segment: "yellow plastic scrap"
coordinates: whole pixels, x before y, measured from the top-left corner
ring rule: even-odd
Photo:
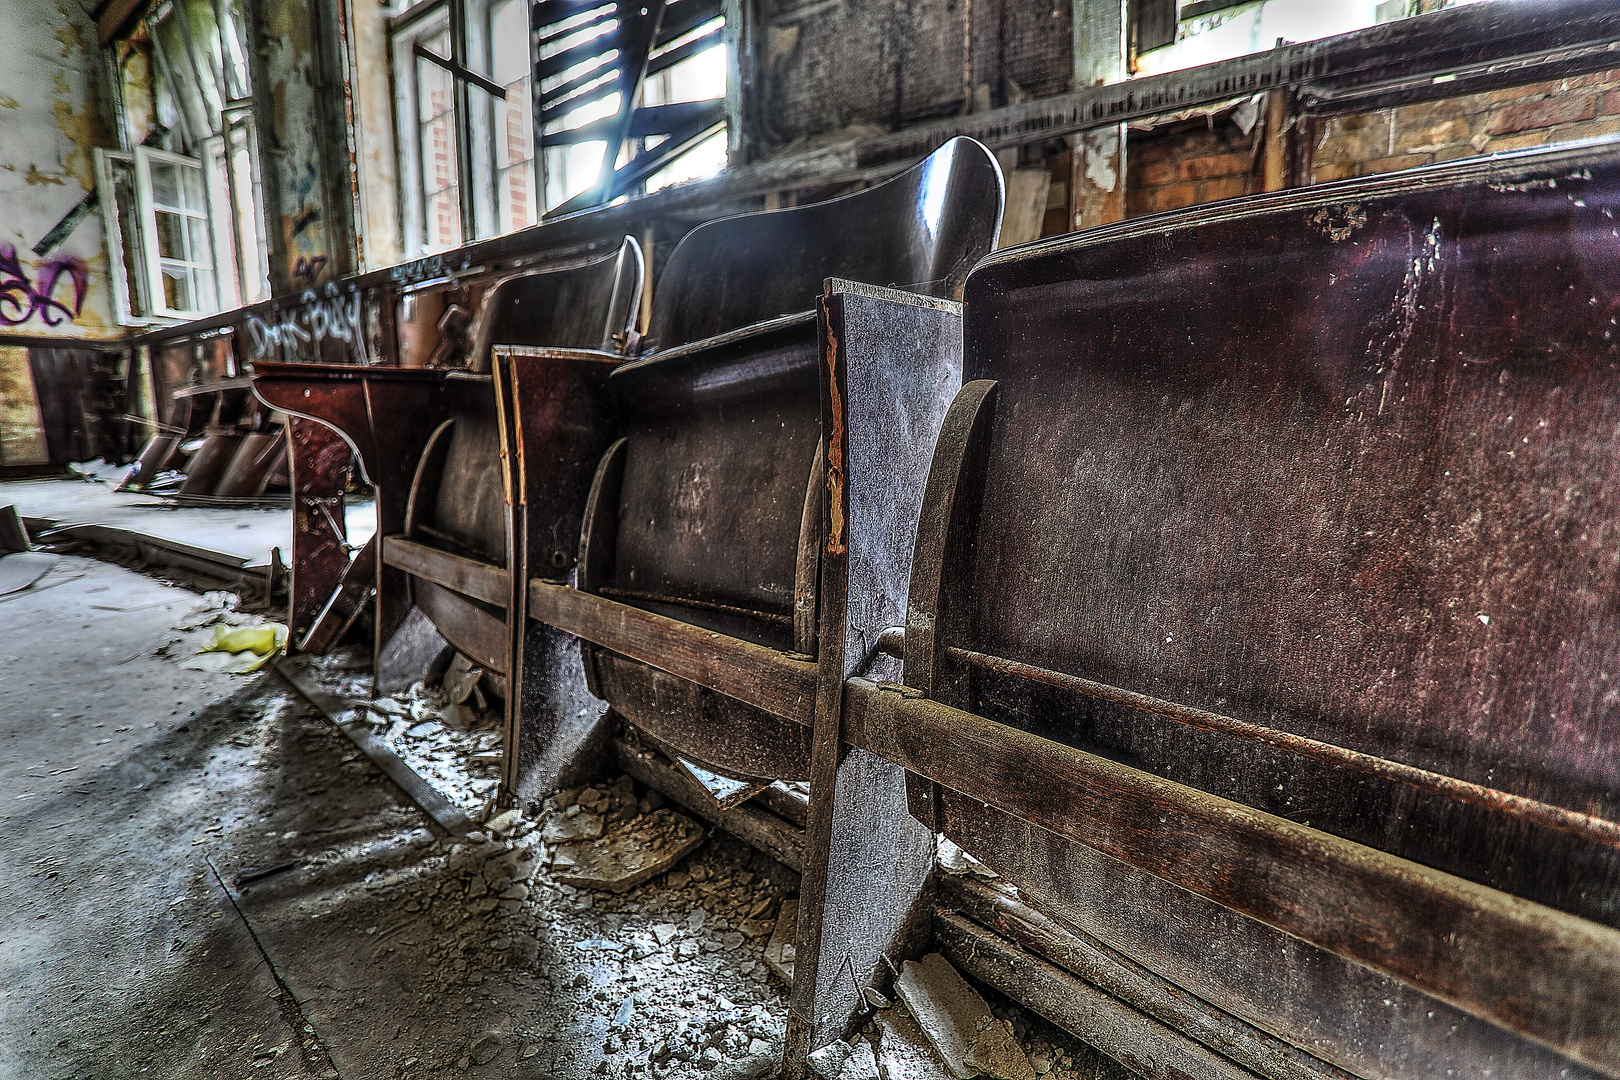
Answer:
[[[288,631],[284,625],[276,623],[263,624],[230,628],[216,626],[214,643],[207,651],[235,653],[249,650],[262,657],[274,652],[285,640]]]
[[[267,660],[284,646],[288,635],[287,626],[277,623],[263,623],[258,625],[231,627],[216,626],[212,643],[204,646],[197,655],[182,663],[182,667],[225,673],[250,673],[262,667]]]

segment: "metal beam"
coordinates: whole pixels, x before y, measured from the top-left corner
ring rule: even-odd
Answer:
[[[1404,100],[1433,99],[1620,66],[1620,8],[1607,0],[1557,0],[1548,3],[1471,5],[1191,69],[1075,91],[982,113],[964,115],[863,140],[854,144],[856,165],[919,158],[955,135],[968,135],[995,147],[1014,146],[1279,87],[1295,87],[1306,111],[1339,112],[1384,106],[1392,93]]]

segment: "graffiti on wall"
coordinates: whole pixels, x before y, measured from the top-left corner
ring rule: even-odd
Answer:
[[[307,290],[301,295],[297,306],[248,316],[246,323],[250,359],[263,359],[273,351],[297,354],[302,346],[313,345],[316,351],[328,341],[342,342],[364,358],[365,350],[363,331],[361,293],[352,289],[343,294],[335,284],[328,283],[321,292]]]
[[[13,244],[0,245],[0,326],[15,327],[36,319],[49,328],[75,320],[82,310],[89,283],[89,273],[84,261],[74,256],[56,256],[42,261],[31,271],[23,265]]]

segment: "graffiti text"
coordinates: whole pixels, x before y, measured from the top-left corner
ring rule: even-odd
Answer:
[[[314,344],[317,350],[327,341],[337,341],[352,345],[363,359],[365,354],[362,320],[362,300],[359,292],[340,293],[335,284],[328,284],[320,295],[314,290],[306,290],[300,297],[297,307],[266,312],[263,316],[249,314],[246,325],[251,359],[261,359],[273,350],[297,352],[302,345]]]

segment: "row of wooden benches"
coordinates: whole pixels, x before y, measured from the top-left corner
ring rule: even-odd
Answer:
[[[1620,437],[1620,145],[1601,142],[1221,203],[988,255],[1000,210],[1000,171],[980,145],[957,139],[902,178],[843,200],[709,223],[683,240],[658,282],[646,355],[630,359],[642,270],[633,243],[605,261],[497,285],[475,331],[474,371],[256,364],[255,392],[294,419],[293,464],[339,459],[309,421],[340,431],[378,489],[380,541],[328,604],[375,588],[378,678],[412,677],[445,640],[506,682],[505,799],[529,804],[569,777],[617,723],[635,744],[728,778],[745,798],[777,780],[809,781],[793,858],[803,873],[787,1072],[848,1027],[868,984],[933,934],[974,970],[1149,1076],[1620,1076],[1620,628],[1617,441]],[[1015,885],[1029,906],[958,884],[935,895],[936,837],[949,838]]]

